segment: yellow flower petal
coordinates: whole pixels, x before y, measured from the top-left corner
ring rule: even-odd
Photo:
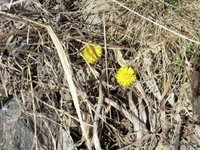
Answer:
[[[116,75],[115,76],[116,79],[119,84],[120,85],[125,87],[129,86],[135,82],[137,78],[136,79],[136,75],[135,72],[133,68],[128,66],[124,66],[122,67],[118,70]]]
[[[86,44],[83,50],[82,49],[82,53],[87,61],[90,63],[96,63],[102,55],[102,50],[101,46],[96,44],[92,45]]]

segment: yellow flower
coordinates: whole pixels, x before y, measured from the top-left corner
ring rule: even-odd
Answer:
[[[115,76],[115,77],[117,81],[120,85],[125,87],[129,86],[135,82],[136,80],[136,76],[135,72],[133,68],[128,66],[124,66],[122,67],[118,70],[116,75]]]
[[[96,63],[102,55],[102,50],[101,46],[96,44],[92,45],[86,44],[83,50],[82,49],[82,53],[87,61],[90,63]]]

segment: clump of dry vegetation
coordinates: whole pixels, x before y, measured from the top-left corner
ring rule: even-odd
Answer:
[[[10,2],[5,0],[0,9],[0,78],[0,94],[1,98],[12,96],[20,105],[22,113],[19,119],[27,123],[33,135],[33,147],[41,149],[89,149],[187,149],[198,149],[200,145],[199,121],[198,100],[199,67],[200,5],[197,0],[143,0],[102,0],[51,0],[47,1],[41,0],[27,1],[19,0]],[[124,88],[118,85],[114,77],[117,69],[125,65],[134,67],[137,73],[137,82],[132,86]],[[80,52],[87,43],[102,45],[104,52],[98,63],[92,64],[87,63]]]

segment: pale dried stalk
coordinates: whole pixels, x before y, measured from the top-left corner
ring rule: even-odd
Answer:
[[[35,102],[34,98],[35,96],[34,95],[32,81],[32,77],[31,73],[30,66],[28,66],[28,72],[30,80],[31,95],[32,101],[33,112],[34,126],[34,139],[35,149],[38,150],[37,134],[37,128],[36,121],[37,123],[36,119],[36,115],[35,110],[36,110],[35,106]]]
[[[72,96],[72,97],[75,107],[78,117],[80,121],[81,129],[82,129],[83,137],[85,138],[86,142],[86,144],[89,150],[91,149],[89,138],[86,129],[85,124],[83,124],[82,115],[81,117],[81,112],[79,104],[79,102],[75,85],[72,78],[72,74],[71,67],[69,61],[66,56],[63,48],[58,38],[55,34],[53,30],[50,26],[46,26],[46,28],[56,48],[60,59],[64,70],[67,81],[69,85],[70,92]]]
[[[133,101],[132,95],[132,91],[129,91],[128,94],[128,98],[129,106],[132,112],[139,118],[139,113],[136,107],[136,106]],[[138,121],[139,120],[134,118],[133,122],[136,122],[132,125],[134,126],[134,130],[136,133],[136,139],[139,139],[143,136],[142,132],[141,128],[142,130],[142,128],[139,123]]]
[[[96,150],[100,150],[102,149],[100,143],[98,135],[98,131],[99,125],[98,127],[99,122],[99,118],[103,103],[103,96],[102,89],[102,85],[100,82],[99,87],[99,97],[97,107],[95,113],[93,124],[93,138],[94,146]]]

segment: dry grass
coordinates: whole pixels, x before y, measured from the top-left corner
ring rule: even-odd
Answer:
[[[193,109],[192,104],[197,104],[198,91],[195,98],[190,83],[199,79],[192,76],[194,70],[198,70],[199,58],[200,18],[200,5],[198,1],[178,0],[155,0],[151,1],[145,0],[123,0],[119,1],[113,0],[80,1],[76,0],[68,1],[50,0],[45,2],[41,1],[18,1],[2,4],[0,15],[0,62],[1,83],[0,96],[5,97],[12,95],[20,102],[23,113],[21,119],[31,122],[34,133],[34,149],[66,149],[64,142],[66,135],[69,131],[75,147],[79,149],[158,149],[196,149],[200,148],[199,134],[198,110]],[[137,70],[138,81],[132,87],[122,88],[116,83],[114,76],[116,69],[123,65],[131,65]],[[84,60],[80,52],[84,45],[89,42],[100,44],[104,49],[104,56],[97,64],[91,65]]]

